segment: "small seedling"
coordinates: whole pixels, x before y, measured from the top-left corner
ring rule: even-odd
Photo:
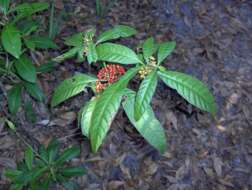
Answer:
[[[80,154],[80,149],[74,146],[65,150],[61,153],[59,151],[59,144],[57,140],[52,140],[46,148],[43,144],[39,147],[39,151],[37,152],[30,146],[26,149],[24,160],[18,164],[17,169],[13,170],[13,169],[5,171],[5,176],[11,180],[12,184],[9,190],[20,190],[24,189],[39,190],[48,190],[51,185],[55,183],[63,186],[67,189],[71,190],[76,188],[76,184],[72,181],[69,180],[73,177],[85,175],[85,169],[81,167],[70,167],[66,166],[68,161],[72,159]]]

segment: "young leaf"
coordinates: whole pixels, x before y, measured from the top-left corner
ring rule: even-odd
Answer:
[[[164,153],[166,149],[166,140],[165,133],[160,123],[156,118],[150,106],[146,107],[145,111],[142,116],[138,121],[135,121],[134,114],[135,94],[135,92],[131,90],[127,89],[126,89],[125,93],[126,97],[126,99],[123,103],[123,107],[128,117],[131,122],[135,127],[140,134],[154,147],[161,153]]]
[[[76,184],[72,181],[67,181],[64,179],[63,181],[62,179],[62,184],[66,190],[78,190],[79,189]]]
[[[84,168],[78,167],[70,167],[62,169],[62,171],[61,171],[63,176],[68,177],[81,176],[85,174],[86,172]]]
[[[22,184],[12,184],[9,189],[10,190],[22,190],[24,185]]]
[[[0,14],[1,12],[4,13],[6,15],[8,12],[10,1],[11,0],[0,0]]]
[[[137,93],[135,105],[135,118],[137,122],[145,111],[146,107],[148,107],[155,92],[157,84],[157,71],[152,71],[149,75],[145,77],[145,78],[141,83],[141,84]]]
[[[21,58],[16,61],[15,62],[14,64],[18,74],[25,80],[29,82],[34,83],[36,82],[36,70],[33,64],[32,65],[32,61],[26,56],[24,54]]]
[[[33,161],[34,157],[33,153],[33,149],[29,146],[25,152],[25,162],[28,169],[31,170],[33,166]]]
[[[214,98],[213,96],[208,89],[202,82],[195,78],[186,74],[178,72],[172,71],[159,71],[158,73],[160,78],[170,87],[174,89],[184,98],[190,103],[195,106],[214,115],[216,115],[215,114],[217,110]]]
[[[129,37],[137,33],[137,31],[135,29],[128,26],[120,25],[118,25],[113,28],[104,32],[99,36],[97,41],[96,44],[97,44],[110,40],[117,39],[121,37]]]
[[[73,36],[68,37],[63,40],[65,40],[64,43],[65,44],[69,46],[79,47],[83,46],[83,42],[84,38],[83,40],[84,35],[83,32],[79,32],[81,33],[74,34]]]
[[[1,38],[2,44],[5,50],[16,58],[18,59],[22,53],[21,48],[21,36],[19,30],[14,26],[10,24],[6,25],[5,25],[2,31]]]
[[[39,101],[43,101],[44,99],[44,95],[40,87],[35,83],[24,82],[24,84],[25,88],[30,95],[34,98]]]
[[[149,63],[149,59],[155,52],[156,46],[155,48],[154,38],[152,37],[150,38],[148,38],[143,44],[143,55],[146,62]]]
[[[92,62],[96,62],[98,58],[98,56],[96,50],[95,44],[92,42],[88,44],[87,49],[88,49],[87,56],[88,63],[91,64]]]
[[[121,79],[104,90],[102,94],[98,97],[96,101],[97,101],[94,107],[90,123],[91,129],[90,127],[89,135],[91,142],[92,152],[96,152],[102,143],[117,112],[120,106],[120,103],[122,98],[123,92],[127,85],[130,79],[133,78],[138,71],[139,70],[138,66],[127,71],[121,78]]]
[[[75,47],[73,48],[61,55],[56,57],[57,58],[53,58],[52,60],[59,63],[69,58],[71,58],[75,56],[78,52],[80,49],[79,47]]]
[[[141,61],[135,53],[135,52],[128,48],[128,47],[121,45],[110,43],[105,43],[97,46],[96,50],[98,55],[98,60],[103,61],[113,62],[117,63],[126,64],[132,64],[141,63]]]
[[[53,49],[58,48],[58,47],[50,38],[46,37],[37,36],[33,36],[25,40],[28,41],[30,43],[35,45],[35,48],[39,48],[44,49],[52,48]]]
[[[52,98],[51,105],[53,107],[59,104],[69,98],[76,95],[81,92],[84,91],[85,87],[90,83],[95,82],[97,79],[88,75],[82,74],[76,74],[76,75],[70,78],[63,81],[55,90]]]
[[[18,110],[20,106],[21,102],[22,86],[23,85],[18,84],[14,85],[8,92],[8,96],[7,97],[8,101],[8,105],[9,111],[13,114],[15,114]]]
[[[166,57],[170,55],[175,48],[176,46],[176,42],[172,41],[173,42],[166,42],[159,45],[158,52],[158,65],[160,65],[160,64]]]
[[[97,101],[97,98],[94,98],[92,99],[87,103],[86,104],[79,112],[78,115],[78,126],[81,127],[82,133],[84,136],[89,137],[89,132],[91,125],[91,120],[93,112],[94,109]]]
[[[56,161],[55,163],[58,165],[60,165],[64,163],[66,161],[70,160],[75,157],[79,155],[80,153],[80,148],[76,146],[73,146],[73,147],[66,149],[60,156]]]

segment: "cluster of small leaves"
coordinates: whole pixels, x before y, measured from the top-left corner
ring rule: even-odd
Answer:
[[[52,140],[47,147],[41,144],[37,153],[30,145],[25,152],[24,159],[20,164],[19,162],[17,169],[10,169],[5,172],[5,176],[11,180],[12,184],[9,190],[20,190],[24,189],[39,190],[48,190],[52,184],[58,184],[64,186],[66,189],[71,190],[77,189],[76,184],[72,181],[69,180],[73,177],[85,175],[85,169],[81,167],[73,167],[67,166],[67,161],[71,160],[80,154],[80,148],[75,146],[67,149],[60,153],[59,150],[59,144],[57,140]]]
[[[8,92],[8,104],[9,110],[13,115],[17,112],[21,104],[21,97],[24,90],[32,97],[39,101],[43,101],[44,96],[42,91],[37,83],[37,74],[48,70],[48,68],[53,64],[45,64],[41,67],[35,67],[31,59],[26,52],[29,50],[32,52],[38,49],[57,48],[57,45],[49,38],[45,36],[39,36],[35,33],[38,32],[40,22],[32,16],[38,12],[48,9],[49,4],[44,2],[26,3],[19,4],[14,7],[10,6],[10,0],[2,0],[0,3],[0,11],[5,19],[3,21],[0,26],[1,42],[0,47],[0,69],[2,78],[7,78],[12,88]]]
[[[124,111],[133,125],[142,136],[154,147],[162,153],[166,150],[166,142],[165,133],[160,123],[155,116],[151,106],[151,101],[157,87],[158,79],[162,80],[165,84],[173,89],[190,103],[195,106],[214,115],[216,112],[216,106],[214,98],[206,86],[202,82],[195,78],[186,74],[168,70],[160,65],[172,52],[175,48],[176,42],[171,42],[155,43],[154,37],[148,38],[141,46],[141,51],[137,54],[132,50],[122,45],[107,42],[103,43],[104,41],[131,36],[135,30],[125,26],[117,26],[99,35],[93,49],[87,48],[87,58],[89,53],[96,56],[89,56],[96,59],[88,59],[89,63],[98,61],[103,62],[111,62],[126,65],[136,65],[127,71],[119,80],[107,87],[101,92],[97,93],[93,87],[97,78],[89,76],[85,74],[79,74],[62,82],[53,94],[51,105],[55,106],[69,98],[85,90],[86,87],[91,87],[96,95],[88,102],[82,108],[79,113],[78,119],[78,123],[82,130],[83,135],[90,139],[93,152],[96,152],[101,145],[110,127],[112,122],[122,103]],[[141,82],[139,88],[136,92],[127,87],[130,80],[134,77],[139,75]],[[67,44],[77,44],[73,42],[80,42],[74,37],[67,39]]]

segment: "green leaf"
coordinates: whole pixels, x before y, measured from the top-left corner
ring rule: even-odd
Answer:
[[[48,9],[49,5],[48,3],[44,2],[37,2],[35,3],[24,3],[17,6],[13,9],[12,8],[11,12],[17,12],[17,18],[16,16],[15,21],[17,21],[22,18],[30,16],[35,13],[38,12]]]
[[[98,55],[98,60],[103,61],[113,62],[117,63],[126,64],[132,64],[141,63],[141,61],[135,53],[135,52],[128,48],[128,47],[121,45],[110,43],[105,43],[97,46],[96,50]]]
[[[127,89],[125,92],[126,97],[127,97],[125,101],[123,103],[123,107],[129,119],[134,126],[137,130],[147,141],[148,142],[161,153],[164,153],[166,149],[167,145],[166,144],[166,140],[165,133],[160,123],[156,118],[150,106],[147,107],[141,118],[137,121],[135,121],[134,116],[135,93],[134,91]]]
[[[89,43],[87,47],[88,51],[87,52],[87,59],[89,64],[93,63],[91,62],[96,62],[98,58],[97,52],[96,51],[96,47],[94,43],[92,42],[90,43]]]
[[[39,48],[44,49],[52,48],[53,49],[58,48],[58,47],[50,38],[46,37],[37,36],[33,36],[25,40],[29,42],[28,43],[34,44],[35,46],[35,48]]]
[[[5,120],[6,122],[8,127],[15,132],[16,131],[16,127],[14,123],[11,121],[7,119]]]
[[[34,157],[33,153],[33,149],[29,146],[25,152],[25,162],[28,169],[31,170],[33,166],[33,161]]]
[[[7,15],[9,7],[10,1],[11,0],[0,0],[0,14],[1,12],[4,13],[6,15]]]
[[[8,92],[7,101],[8,99],[8,105],[9,111],[13,114],[15,114],[18,110],[20,106],[21,102],[22,86],[23,85],[17,84],[13,86]]]
[[[22,34],[22,36],[28,36],[33,32],[35,32],[38,28],[39,27],[38,23],[32,20],[27,20],[29,19],[25,20],[20,23],[19,23],[18,27],[20,31]]]
[[[36,72],[38,73],[42,73],[53,72],[51,71],[55,70],[56,66],[56,63],[52,61],[48,61],[50,62],[42,64],[40,66],[36,68]]]
[[[77,56],[77,54],[80,49],[79,47],[75,47],[71,49],[63,54],[59,56],[56,56],[58,57],[52,59],[53,61],[58,62],[58,63],[70,58],[74,57],[76,54]]]
[[[56,158],[58,154],[59,148],[59,143],[56,139],[52,139],[54,140],[51,140],[47,148],[48,155],[48,159],[49,163],[52,163]]]
[[[91,120],[93,112],[94,109],[97,101],[97,98],[94,98],[92,99],[87,103],[86,104],[79,112],[78,115],[78,126],[81,127],[82,133],[84,136],[89,137],[89,131],[91,127]]]
[[[172,71],[159,71],[158,73],[161,79],[170,87],[174,89],[184,98],[190,103],[195,106],[214,115],[216,115],[215,114],[217,110],[214,98],[213,96],[208,89],[202,82],[195,78],[186,74],[178,72]]]
[[[22,175],[23,172],[18,170],[8,169],[7,169],[4,174],[6,177],[12,180],[14,180],[17,176]]]
[[[39,152],[40,158],[41,156],[43,160],[49,161],[49,155],[44,145],[43,144],[39,146]]]
[[[111,40],[117,39],[121,37],[126,38],[124,37],[129,37],[136,34],[137,32],[134,28],[127,26],[122,25],[118,25],[113,28],[104,32],[99,36],[97,41],[96,44],[101,43],[106,41]]]
[[[65,44],[69,46],[79,47],[83,46],[83,42],[84,38],[83,40],[84,35],[83,32],[79,32],[81,33],[74,34],[73,36],[68,37],[63,40],[65,40],[64,43]]]
[[[96,81],[97,79],[88,75],[82,74],[76,74],[76,75],[70,78],[63,81],[54,91],[54,93],[52,97],[51,106],[53,107],[59,104],[69,98],[74,96],[83,91],[84,91],[85,87],[87,87],[88,84]]]
[[[21,48],[21,36],[19,31],[15,26],[8,24],[9,25],[5,25],[2,31],[1,38],[2,44],[5,50],[16,58],[18,59],[22,53]]]
[[[44,95],[40,87],[35,83],[24,82],[24,84],[25,88],[30,95],[34,98],[39,101],[43,101],[44,99]]]
[[[160,65],[160,64],[166,57],[170,55],[175,48],[176,46],[176,42],[172,41],[173,42],[168,42],[162,43],[159,45],[158,52],[158,65]]]
[[[78,167],[70,167],[62,169],[61,173],[62,173],[63,176],[68,177],[82,176],[83,175],[87,172],[86,171],[84,168]]]
[[[135,117],[136,121],[138,121],[149,105],[155,92],[157,84],[157,71],[153,71],[148,75],[147,75],[141,83],[141,84],[137,93],[135,105]]]
[[[73,147],[66,149],[60,156],[56,161],[55,163],[58,165],[60,165],[64,163],[66,161],[73,159],[73,158],[78,156],[80,153],[80,148],[76,146],[73,146]]]
[[[90,123],[91,128],[90,129],[90,134],[89,134],[91,142],[92,152],[96,152],[102,143],[117,112],[120,106],[120,103],[122,98],[123,92],[127,85],[130,79],[134,77],[140,68],[136,67],[129,70],[122,76],[120,80],[105,89],[103,92],[96,100],[97,101],[94,107]]]
[[[154,54],[156,49],[154,41],[154,38],[152,37],[150,38],[149,38],[146,40],[145,41],[143,44],[143,55],[146,62],[149,63],[149,58]]]
[[[33,64],[32,65],[32,61],[26,56],[24,54],[21,58],[16,61],[15,62],[14,64],[18,74],[25,80],[29,82],[34,83],[36,82],[36,70]]]

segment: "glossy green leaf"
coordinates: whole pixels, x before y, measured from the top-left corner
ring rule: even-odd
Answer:
[[[97,49],[98,59],[98,60],[103,61],[113,62],[117,63],[126,64],[133,64],[140,63],[141,61],[135,53],[135,52],[128,48],[128,47],[121,45],[110,43],[105,43],[97,46],[96,51]]]
[[[91,123],[90,125],[91,127],[89,131],[90,134],[89,134],[91,142],[92,152],[96,152],[102,143],[116,114],[120,106],[121,101],[124,89],[125,89],[130,79],[134,77],[140,68],[136,67],[129,70],[122,76],[120,80],[105,89],[97,98],[96,102],[91,119]]]
[[[92,114],[94,113],[93,111],[95,107],[97,100],[97,98],[94,98],[92,99],[87,103],[86,104],[79,112],[78,115],[78,126],[81,127],[82,133],[84,136],[89,137],[89,131],[91,127],[91,122]]]
[[[134,126],[137,130],[146,140],[150,144],[162,153],[164,153],[167,147],[165,133],[160,123],[156,118],[153,112],[151,107],[149,106],[146,108],[144,113],[143,113],[141,118],[137,121],[135,121],[134,114],[134,110],[135,98],[136,94],[134,91],[127,89],[125,92],[126,99],[123,103],[123,107],[129,119]]]
[[[26,81],[33,83],[37,82],[36,81],[36,70],[32,62],[28,57],[24,55],[25,56],[19,57],[21,58],[14,62],[16,63],[14,64],[18,74],[20,75],[20,77]]]
[[[35,48],[47,49],[50,48],[54,49],[58,47],[50,38],[46,37],[37,36],[33,36],[25,40],[28,41],[30,43],[34,44],[35,46]]]
[[[80,167],[67,167],[69,168],[65,168],[61,170],[62,175],[66,177],[70,177],[81,176],[85,174],[86,172],[84,168]]]
[[[96,47],[94,43],[92,42],[93,43],[89,43],[87,46],[88,51],[87,52],[87,59],[89,64],[90,64],[97,61],[98,57],[96,50]]]
[[[122,25],[118,25],[113,28],[102,33],[98,38],[96,44],[101,43],[106,41],[111,40],[117,39],[121,37],[126,38],[124,37],[129,37],[136,34],[137,32],[134,28],[127,26]]]
[[[147,75],[141,83],[141,84],[137,93],[135,105],[135,118],[137,122],[145,111],[146,107],[148,107],[151,101],[156,89],[157,83],[157,71],[153,71],[148,75]]]
[[[159,71],[158,73],[161,79],[170,87],[174,89],[184,98],[190,103],[195,106],[214,115],[215,114],[217,110],[214,98],[213,96],[208,89],[207,86],[197,79],[193,77],[183,73],[172,71]]]
[[[28,169],[31,170],[33,166],[33,161],[34,157],[33,150],[30,146],[26,149],[25,154],[25,162]]]
[[[35,83],[24,82],[24,84],[25,88],[30,95],[34,98],[39,101],[43,101],[44,100],[44,96],[43,92],[39,86]]]
[[[83,46],[84,35],[83,32],[79,32],[81,33],[74,34],[73,36],[68,37],[63,40],[65,40],[64,43],[65,44],[69,46],[79,47]]]
[[[19,31],[15,26],[8,24],[10,25],[5,25],[2,31],[1,38],[2,44],[5,50],[16,58],[18,59],[22,53],[21,48],[21,36]]]
[[[143,44],[143,55],[146,62],[149,63],[149,59],[154,53],[156,49],[154,41],[154,38],[152,37],[150,38],[148,38]]]
[[[56,161],[55,163],[58,165],[60,165],[64,163],[66,161],[73,159],[73,158],[78,156],[80,153],[80,148],[76,146],[73,146],[73,147],[66,149],[60,156]]]
[[[6,15],[8,12],[9,6],[10,4],[10,0],[0,0],[0,14],[1,12],[4,13]]]
[[[58,57],[51,59],[56,62],[61,62],[65,60],[73,57],[77,55],[77,54],[80,49],[79,47],[75,47],[73,48],[59,56],[56,56]]]
[[[8,92],[7,101],[8,99],[8,106],[10,113],[15,114],[18,110],[20,106],[21,102],[22,86],[23,85],[17,84],[13,86]]]
[[[159,44],[158,53],[158,65],[168,56],[170,55],[175,48],[176,46],[176,42],[172,41],[173,42],[167,42]]]
[[[88,75],[84,74],[76,74],[76,75],[70,78],[65,80],[55,89],[52,97],[51,106],[53,107],[59,104],[69,98],[74,96],[83,91],[84,91],[85,87],[87,87],[88,84],[96,81],[97,79]]]

